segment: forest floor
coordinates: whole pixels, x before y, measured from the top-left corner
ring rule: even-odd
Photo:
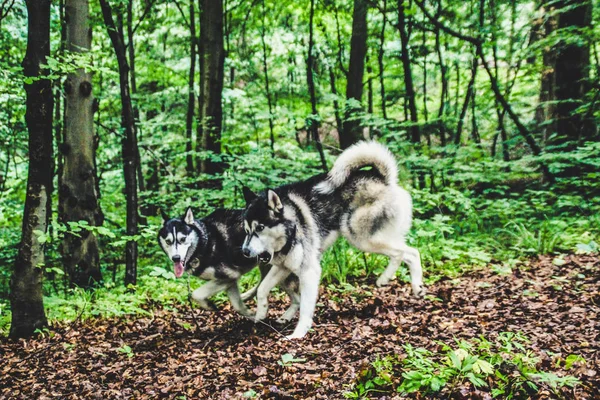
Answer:
[[[40,339],[13,342],[3,339],[0,343],[0,398],[41,399],[173,398],[216,399],[255,398],[300,399],[343,399],[344,394],[378,356],[407,353],[402,345],[408,344],[440,352],[440,342],[453,345],[456,339],[469,339],[483,335],[491,341],[501,332],[521,332],[531,341],[528,345],[545,371],[576,376],[581,382],[574,388],[565,388],[553,392],[542,386],[532,398],[556,397],[590,399],[600,397],[600,257],[572,255],[557,263],[550,257],[541,257],[502,273],[492,268],[478,269],[456,279],[441,281],[428,288],[429,293],[439,299],[415,300],[409,294],[409,285],[398,283],[377,290],[370,281],[353,282],[356,289],[322,288],[314,329],[303,341],[288,341],[277,331],[239,316],[226,306],[215,314],[195,309],[199,330],[186,306],[167,310],[155,304],[152,317],[89,320],[52,328],[53,334]],[[485,387],[478,390],[468,383],[444,388],[441,393],[427,395],[411,393],[408,397],[491,398]],[[565,372],[559,360],[575,353],[585,359]],[[368,397],[401,398],[400,394],[391,389],[386,393],[371,392]],[[285,305],[284,298],[274,301],[270,315],[278,315]],[[289,334],[294,325],[278,329]],[[397,375],[393,387],[402,379]]]

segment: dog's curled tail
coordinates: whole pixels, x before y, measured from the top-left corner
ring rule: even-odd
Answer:
[[[338,158],[329,172],[326,180],[317,185],[315,189],[319,192],[325,194],[333,191],[343,185],[353,171],[366,166],[374,166],[384,178],[388,185],[397,185],[398,172],[395,158],[388,148],[374,141],[364,141],[356,144],[345,150]]]

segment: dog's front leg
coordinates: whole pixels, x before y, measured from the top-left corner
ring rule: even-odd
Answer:
[[[252,314],[243,301],[242,297],[240,293],[237,280],[234,284],[227,289],[227,293],[231,304],[234,309],[243,316],[250,317]]]
[[[231,282],[226,282],[215,280],[209,281],[205,284],[197,289],[192,293],[192,300],[198,304],[202,308],[209,311],[215,311],[218,309],[208,299],[218,293],[222,291],[227,289],[231,284]]]
[[[255,317],[255,321],[260,321],[266,318],[268,310],[268,297],[270,292],[274,287],[285,279],[291,272],[285,268],[273,265],[272,265],[271,269],[260,284],[257,291],[257,307]]]
[[[314,313],[318,296],[318,292],[321,273],[321,267],[318,258],[307,260],[298,272],[300,287],[300,314],[298,323],[293,333],[287,339],[296,339],[303,338],[312,326]]]
[[[256,294],[259,286],[262,281],[268,273],[272,265],[268,264],[259,264],[260,278],[260,279],[259,283],[241,295],[243,301],[246,301],[254,297]]]
[[[277,319],[277,323],[284,324],[288,322],[295,316],[299,309],[300,303],[300,295],[298,291],[297,283],[295,280],[298,278],[294,276],[290,276],[282,282],[280,286],[288,295],[291,301],[290,305],[283,315]]]

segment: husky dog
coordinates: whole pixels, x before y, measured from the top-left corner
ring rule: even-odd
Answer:
[[[332,245],[340,234],[361,251],[383,254],[389,257],[389,264],[376,282],[378,286],[386,285],[394,278],[401,261],[407,262],[410,270],[412,289],[415,296],[423,296],[422,271],[419,251],[407,245],[405,240],[412,223],[412,201],[408,192],[397,185],[397,171],[396,160],[387,148],[375,142],[361,142],[345,150],[336,161],[328,174],[317,175],[305,181],[282,186],[256,195],[249,188],[244,188],[244,195],[247,205],[243,216],[246,235],[242,248],[243,255],[250,258],[259,257],[271,263],[272,267],[258,287],[256,321],[266,318],[268,307],[268,295],[271,289],[291,273],[299,276],[300,292],[300,315],[298,323],[290,338],[303,338],[311,327],[321,274],[320,258],[323,252]]]
[[[163,213],[163,224],[158,233],[158,241],[162,249],[173,263],[174,273],[177,278],[181,277],[186,271],[208,282],[193,292],[192,299],[205,310],[216,310],[208,298],[226,289],[232,308],[244,316],[252,316],[243,301],[255,295],[257,286],[241,296],[238,285],[239,278],[259,264],[263,278],[270,267],[259,257],[245,257],[242,253],[241,247],[245,237],[242,220],[243,209],[218,209],[203,219],[195,219],[190,207],[182,218],[169,218]],[[299,295],[287,280],[282,286],[292,299],[291,311],[284,317],[292,319],[298,308]]]

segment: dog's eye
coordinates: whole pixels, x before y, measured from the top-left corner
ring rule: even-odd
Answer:
[[[265,226],[263,225],[257,225],[255,229],[256,232],[260,232],[264,230]]]
[[[179,240],[180,243],[185,243],[185,242],[187,238],[188,237],[183,236],[185,237],[181,237]]]
[[[166,241],[165,239],[165,243],[170,246],[170,244],[171,246],[173,242],[171,240],[167,239]]]

